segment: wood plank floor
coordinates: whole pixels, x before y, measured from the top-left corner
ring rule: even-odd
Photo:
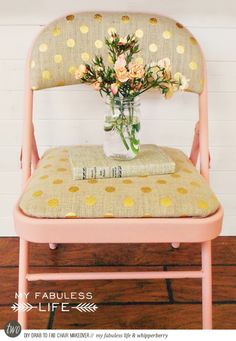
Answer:
[[[31,282],[29,288],[30,293],[29,302],[34,305],[39,302],[34,297],[35,292],[56,292],[69,294],[71,292],[93,292],[93,300],[98,306],[96,313],[81,313],[74,309],[69,312],[61,312],[60,307],[53,312],[40,312],[34,308],[29,314],[29,328],[36,329],[143,329],[196,329],[201,328],[201,281],[197,279],[177,279],[173,280],[159,280],[75,281]],[[48,245],[30,244],[30,272],[37,272],[60,271],[64,272],[83,271],[98,271],[119,270],[131,271],[135,269],[144,270],[192,270],[200,268],[200,246],[196,244],[182,244],[179,250],[174,249],[168,244],[131,244],[121,245],[113,244],[71,245],[65,244],[60,246],[55,250],[49,250]],[[213,297],[214,329],[236,329],[236,237],[219,237],[213,243]],[[16,318],[16,313],[12,312],[10,307],[15,300],[14,295],[17,290],[18,262],[18,238],[0,238],[0,328],[2,329],[5,323]],[[81,302],[64,299],[72,307]],[[49,300],[44,299],[42,305],[46,307],[47,302],[55,302],[54,298]]]

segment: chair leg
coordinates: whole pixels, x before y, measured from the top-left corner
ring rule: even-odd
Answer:
[[[212,329],[212,278],[211,245],[211,241],[207,241],[202,243],[202,270],[203,274],[202,281],[202,319],[203,329]]]
[[[26,276],[28,272],[28,262],[29,242],[21,238],[20,237],[19,250],[19,275],[18,292],[19,296],[18,299],[18,304],[23,304],[27,303],[27,298],[26,294],[28,293],[28,282],[26,278]],[[19,310],[18,313],[18,321],[21,325],[22,329],[27,329],[27,313],[28,312]]]
[[[57,248],[57,244],[55,243],[51,243],[50,242],[49,247],[51,250],[55,250]]]
[[[172,244],[171,242],[172,248],[177,249],[180,247],[180,243],[177,242],[173,242]]]

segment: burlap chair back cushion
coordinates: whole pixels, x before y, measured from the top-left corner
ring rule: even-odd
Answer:
[[[201,93],[203,86],[203,59],[200,48],[196,40],[189,31],[180,24],[173,20],[166,17],[148,14],[136,13],[94,13],[88,12],[82,13],[72,14],[57,20],[46,26],[36,39],[33,47],[30,65],[31,71],[31,86],[33,90],[43,89],[52,87],[76,84],[78,83],[74,76],[75,69],[82,63],[90,63],[95,55],[102,55],[106,63],[110,63],[104,41],[105,37],[109,37],[114,30],[122,36],[134,33],[140,42],[141,51],[137,56],[137,62],[156,62],[161,59],[167,57],[171,59],[173,74],[180,72],[190,79],[188,91],[197,93]]]

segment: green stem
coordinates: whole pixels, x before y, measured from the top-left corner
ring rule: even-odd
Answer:
[[[117,128],[117,129],[119,133],[123,143],[127,150],[129,150],[129,145],[128,145],[124,135],[122,131],[122,128],[121,130]]]

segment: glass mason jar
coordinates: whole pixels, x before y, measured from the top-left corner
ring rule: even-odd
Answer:
[[[139,151],[140,143],[139,137],[140,137],[140,97],[130,98],[116,98],[107,97],[106,102],[107,108],[104,123],[104,134],[105,134],[103,147],[105,155],[110,158],[118,160],[129,160],[134,159],[137,155]]]

